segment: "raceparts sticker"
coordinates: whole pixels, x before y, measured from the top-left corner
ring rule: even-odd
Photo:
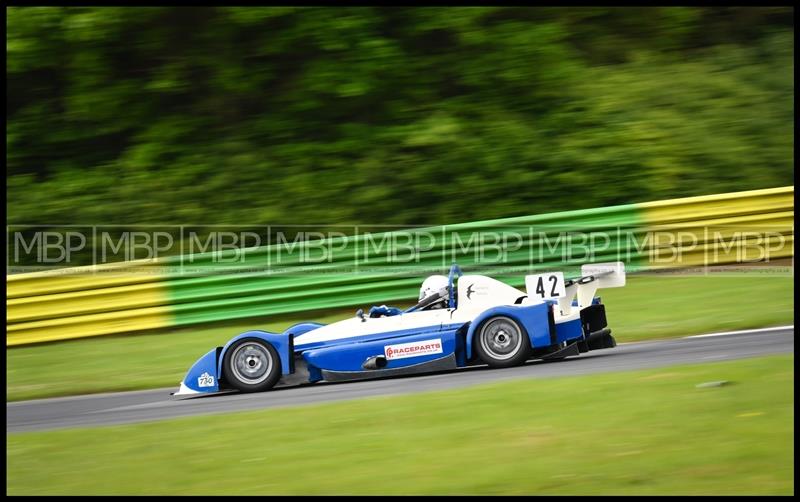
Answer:
[[[443,352],[441,339],[433,339],[428,340],[385,346],[384,348],[386,360],[390,360],[419,356],[423,355],[441,353]]]

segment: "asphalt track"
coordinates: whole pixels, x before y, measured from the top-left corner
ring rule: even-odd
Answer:
[[[622,344],[613,349],[595,351],[556,362],[530,361],[523,366],[506,369],[490,369],[482,365],[436,374],[344,383],[323,383],[275,390],[254,394],[229,394],[188,398],[171,397],[170,393],[178,387],[153,390],[68,397],[7,403],[7,433],[152,421],[177,417],[309,404],[360,398],[441,390],[511,379],[533,379],[660,367],[678,364],[712,362],[783,353],[794,352],[794,327],[788,326],[647,342]]]

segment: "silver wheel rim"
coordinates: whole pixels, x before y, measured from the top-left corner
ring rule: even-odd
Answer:
[[[522,334],[518,325],[511,319],[504,317],[498,317],[485,324],[481,330],[480,339],[480,343],[483,350],[486,354],[497,360],[506,360],[515,356],[522,349]]]
[[[231,359],[234,376],[241,382],[249,384],[257,384],[262,382],[267,379],[271,372],[273,362],[271,354],[266,348],[259,344],[255,343],[245,343],[235,349]]]

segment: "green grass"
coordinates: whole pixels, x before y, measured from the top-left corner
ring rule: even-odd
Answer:
[[[295,321],[312,318],[326,323],[352,316],[354,308],[319,317],[310,315],[288,319],[246,320],[212,326],[179,329],[169,333],[90,338],[43,345],[8,348],[7,353],[7,397],[8,401],[66,395],[177,386],[192,363],[211,348],[223,344],[234,335],[249,329],[283,330]],[[626,287],[599,291],[607,310],[610,325],[618,341],[622,342],[791,323],[793,319],[793,282],[791,277],[743,276],[630,276]]]
[[[597,293],[606,305],[609,325],[618,341],[626,342],[660,338],[788,324],[792,324],[794,315],[793,292],[794,285],[792,277],[692,276],[663,276],[629,277],[626,287],[601,290]]]
[[[511,381],[455,390],[404,396],[378,397],[330,404],[205,416],[141,424],[7,435],[7,493],[11,495],[66,494],[460,494],[793,494],[793,355],[784,355],[727,362],[565,378]],[[696,388],[700,382],[728,380],[729,386]]]

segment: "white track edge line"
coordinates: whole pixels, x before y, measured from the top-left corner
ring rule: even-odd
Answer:
[[[786,326],[781,326],[765,328],[761,328],[744,330],[727,332],[705,334],[688,336],[682,338],[700,338],[709,337],[724,336],[741,334],[748,333],[764,332],[784,330],[789,329],[794,329],[794,325],[788,325]]]

